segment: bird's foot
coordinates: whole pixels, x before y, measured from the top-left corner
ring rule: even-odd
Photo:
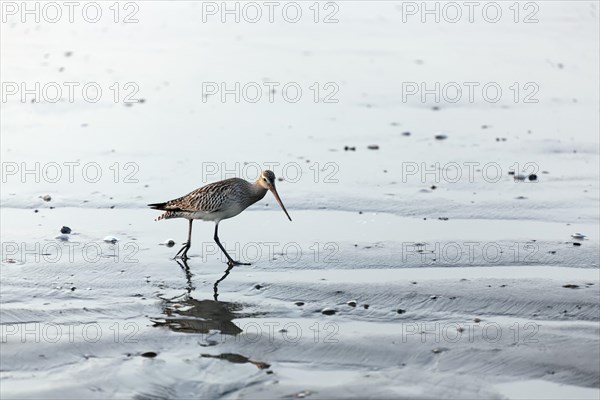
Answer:
[[[190,258],[187,255],[187,251],[190,249],[191,245],[189,242],[185,242],[183,246],[178,252],[173,259],[178,259],[186,260]]]

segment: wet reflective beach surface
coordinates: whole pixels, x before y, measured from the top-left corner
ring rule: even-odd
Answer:
[[[320,3],[318,21],[336,17],[338,23],[316,23],[308,2],[298,23],[222,23],[198,2],[136,2],[117,16],[108,7],[98,23],[21,23],[19,18],[1,24],[2,82],[97,83],[104,93],[96,103],[80,96],[54,102],[15,92],[2,101],[1,136],[2,154],[0,301],[0,398],[126,398],[149,399],[202,398],[514,398],[597,398],[600,394],[598,120],[598,8],[596,3],[536,2],[539,10],[519,8],[518,22],[507,2],[500,22],[424,23],[398,2],[358,2]],[[209,182],[237,176],[253,181],[261,169],[272,169],[277,177],[277,189],[293,221],[289,222],[271,195],[219,226],[219,236],[230,256],[252,264],[230,268],[213,239],[214,224],[197,221],[187,262],[172,259],[188,236],[186,220],[154,221],[160,214],[145,205],[179,197]],[[453,101],[440,89],[440,101],[422,91],[455,82],[468,94],[465,82],[477,82],[474,100]],[[481,95],[485,84],[503,91],[499,99]],[[240,83],[240,101],[222,92]],[[263,93],[260,102],[250,99],[255,82]],[[293,103],[291,89],[300,87],[303,95]],[[535,16],[539,23],[519,23]],[[140,101],[124,102],[125,95]]]

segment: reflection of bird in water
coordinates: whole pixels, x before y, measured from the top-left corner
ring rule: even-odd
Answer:
[[[184,218],[189,220],[188,240],[176,255],[176,259],[181,253],[181,259],[187,259],[187,253],[191,246],[192,223],[194,219],[198,219],[215,222],[214,240],[228,259],[228,265],[250,265],[232,260],[220,242],[218,235],[218,226],[220,221],[236,216],[251,205],[262,199],[269,189],[291,222],[291,219],[284,206],[277,192],[275,185],[275,176],[272,171],[264,170],[254,184],[238,178],[232,178],[209,184],[197,189],[182,197],[162,203],[148,204],[153,209],[166,211],[156,220],[176,218]]]
[[[229,274],[231,270],[233,267],[233,265],[229,265],[227,269],[225,271],[223,276],[215,282],[213,287],[214,291],[214,293],[213,297],[215,301],[218,301],[218,287],[219,283],[223,281]]]
[[[174,300],[181,297],[181,296],[168,300],[164,299],[165,303],[163,307],[164,313],[168,316],[163,321],[157,320],[153,320],[155,326],[168,326],[171,330],[179,332],[196,333],[208,333],[211,331],[219,331],[223,334],[230,335],[236,335],[244,331],[232,322],[233,319],[245,317],[249,315],[238,314],[234,313],[243,309],[242,304],[223,302],[218,302],[218,284],[228,276],[233,266],[229,265],[223,276],[214,283],[214,300],[196,300],[191,297],[191,292],[194,289],[191,282],[192,274],[186,260],[182,258],[182,262],[177,261],[180,266],[186,275],[187,285],[186,289],[187,293],[182,300]]]
[[[179,301],[167,301],[163,306],[163,311],[167,316],[164,321],[158,320],[153,320],[155,326],[166,326],[170,329],[177,332],[194,333],[201,333],[206,334],[212,331],[220,331],[221,334],[230,335],[236,335],[244,331],[233,323],[233,319],[243,317],[243,315],[236,314],[235,311],[239,311],[243,308],[240,304],[223,302],[219,302],[211,300],[197,300],[187,296],[186,298]]]
[[[177,262],[181,268],[182,268],[186,276],[187,285],[186,290],[188,294],[189,296],[194,288],[192,285],[192,283],[191,279],[193,275],[186,261],[187,260],[182,260],[183,264],[178,261]]]
[[[191,272],[190,268],[187,263],[187,259],[182,259],[180,263],[177,259],[177,262],[184,272],[186,276],[187,284],[186,290],[189,296],[194,288],[192,285],[191,279],[193,275]],[[214,293],[213,297],[215,301],[218,301],[218,287],[219,283],[223,281],[230,273],[233,267],[232,265],[229,265],[225,271],[222,277],[215,282],[213,286]]]

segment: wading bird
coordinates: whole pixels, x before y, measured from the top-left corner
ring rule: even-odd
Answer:
[[[218,235],[218,228],[220,221],[236,216],[251,205],[262,199],[268,190],[270,190],[290,221],[292,221],[278,194],[275,185],[275,174],[269,170],[264,170],[255,182],[251,183],[239,178],[232,178],[209,184],[197,189],[182,197],[162,203],[148,204],[153,209],[165,211],[157,220],[177,218],[184,218],[189,220],[188,240],[175,256],[176,259],[181,254],[181,259],[187,259],[187,253],[191,246],[192,222],[196,219],[215,222],[214,240],[228,259],[228,265],[251,265],[233,260],[226,251],[220,242]]]

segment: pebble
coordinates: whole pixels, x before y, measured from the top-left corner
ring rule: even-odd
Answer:
[[[157,356],[157,353],[153,352],[144,352],[146,353],[142,353],[141,356],[147,358],[153,358]]]
[[[435,134],[435,139],[438,140],[443,140],[447,139],[447,135],[443,134],[437,134],[436,136]]]
[[[579,233],[575,233],[571,235],[572,238],[577,239],[583,240],[586,236],[586,235]]]
[[[402,314],[406,313],[406,310],[404,309],[398,309],[397,312],[398,314]]]
[[[169,247],[173,247],[175,245],[175,241],[171,239],[169,239],[164,242],[165,247],[166,246]]]
[[[63,234],[70,234],[72,230],[70,230],[72,229],[66,226],[63,226],[60,231]]]
[[[294,303],[296,306],[303,306],[305,303],[301,301],[298,301]]]
[[[577,242],[573,242],[573,246],[581,246],[581,243]]]
[[[344,149],[346,151],[356,151],[356,147],[354,146],[345,146]]]
[[[348,306],[355,307],[357,306],[357,302],[354,300],[350,300],[352,301],[348,301],[347,304]]]
[[[530,182],[531,181],[537,181],[537,175],[535,174],[530,174],[528,178]]]
[[[366,147],[370,150],[378,150],[379,148],[379,146],[377,145],[369,145]]]
[[[476,323],[477,323],[481,322],[481,319],[479,318],[474,318],[473,322],[474,321]]]
[[[329,308],[324,308],[321,312],[322,314],[327,315],[334,315],[336,312],[336,310]]]
[[[411,134],[411,132],[410,132],[406,131],[408,132],[403,132],[402,135],[405,136],[410,136]]]
[[[40,199],[41,197],[44,201],[48,202],[51,201],[51,196],[49,195],[43,195],[45,196],[40,196]]]
[[[566,284],[562,286],[564,288],[575,289],[579,288],[579,285],[571,284]]]
[[[105,242],[114,244],[119,241],[119,239],[113,236],[107,236],[102,240]]]

